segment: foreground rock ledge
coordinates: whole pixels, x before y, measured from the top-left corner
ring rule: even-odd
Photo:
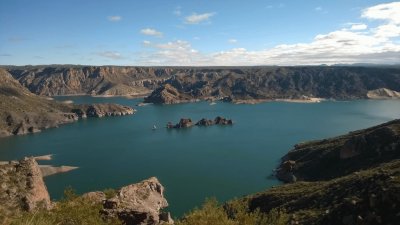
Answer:
[[[167,200],[164,197],[164,188],[155,176],[139,183],[126,186],[120,189],[115,197],[108,199],[104,201],[102,213],[109,218],[113,218],[117,217],[125,223],[123,224],[134,225],[138,224],[142,225],[153,224],[163,224],[161,223],[173,224],[173,220],[168,212],[160,212],[160,210],[168,206]],[[97,193],[98,197],[99,193]]]
[[[103,209],[98,213],[107,218],[119,218],[125,225],[148,225],[173,224],[173,220],[168,212],[161,212],[162,209],[168,206],[168,202],[164,197],[164,188],[155,176],[139,183],[126,186],[117,191],[116,196],[107,199],[105,193],[99,191],[87,193],[81,196],[90,202],[103,205]],[[0,212],[7,217],[26,211],[32,211],[38,208],[51,209],[55,203],[50,202],[50,197],[43,179],[42,171],[33,156],[19,161],[11,161],[10,163],[0,165]]]
[[[7,213],[5,214],[22,211],[31,211],[39,207],[49,209],[51,205],[49,194],[45,185],[40,168],[34,158],[26,158],[17,162],[14,161],[4,165],[0,165],[0,211]]]

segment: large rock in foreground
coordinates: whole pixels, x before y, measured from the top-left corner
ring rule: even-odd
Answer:
[[[17,162],[11,162],[8,164],[0,165],[0,212],[3,212],[7,214],[12,213],[16,213],[24,210],[31,211],[39,207],[49,208],[51,204],[49,195],[45,184],[43,180],[41,171],[36,161],[32,158],[26,158]]]
[[[158,224],[165,223],[172,224],[173,222],[169,213],[160,212],[160,210],[168,206],[167,200],[164,197],[164,188],[158,180],[157,178],[153,177],[139,183],[126,186],[120,189],[115,197],[105,200],[103,213],[106,217],[113,218],[117,217],[123,221],[126,225],[137,225]]]

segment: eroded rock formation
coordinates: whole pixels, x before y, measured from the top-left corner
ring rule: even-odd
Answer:
[[[169,214],[165,212],[161,212],[162,209],[168,206],[167,200],[164,197],[164,188],[158,180],[157,178],[153,177],[139,183],[126,186],[120,189],[115,197],[108,199],[104,201],[104,210],[101,212],[107,217],[117,217],[125,222],[123,224],[132,225],[163,224],[162,223],[172,224],[173,222]]]
[[[13,161],[8,164],[0,165],[0,211],[4,212],[7,214],[14,213],[25,210],[27,211],[31,211],[39,207],[45,208],[47,209],[51,207],[50,197],[47,191],[46,185],[44,183],[41,171],[36,161],[32,158],[26,158],[17,162]]]

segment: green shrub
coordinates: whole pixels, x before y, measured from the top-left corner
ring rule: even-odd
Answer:
[[[258,210],[253,211],[249,211],[247,206],[245,203],[238,201],[233,201],[226,205],[225,209],[214,198],[212,199],[207,199],[201,208],[197,208],[185,215],[182,219],[177,221],[175,225],[286,225],[289,220],[289,216],[283,211],[276,209],[274,209],[267,213],[263,213]]]
[[[102,208],[101,204],[94,205],[90,202],[76,195],[72,188],[68,187],[64,192],[64,197],[61,201],[56,203],[54,207],[50,210],[38,210],[33,212],[27,213],[29,212],[24,213],[14,220],[11,224],[14,225],[55,225],[53,224],[62,225],[112,225],[121,224],[121,221],[105,221],[101,218],[100,211]]]
[[[115,189],[109,188],[107,189],[106,189],[103,191],[107,199],[111,198],[117,195],[117,191]]]

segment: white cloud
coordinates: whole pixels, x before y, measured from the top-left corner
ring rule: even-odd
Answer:
[[[271,48],[262,50],[252,51],[242,48],[235,48],[225,51],[220,51],[208,53],[203,53],[193,48],[189,42],[181,40],[165,43],[152,44],[148,46],[152,51],[142,53],[140,60],[143,64],[152,65],[176,65],[199,66],[226,65],[294,65],[331,64],[344,63],[369,63],[392,64],[400,62],[400,21],[397,14],[392,12],[400,12],[397,4],[390,3],[371,7],[362,11],[362,17],[373,20],[378,20],[378,25],[371,26],[371,24],[357,23],[350,23],[346,25],[350,28],[335,30],[328,33],[316,35],[312,41],[306,43],[288,44],[281,44]]]
[[[380,4],[372,7],[366,8],[368,9],[363,10],[362,15],[363,18],[374,19],[386,20],[392,23],[396,24],[400,24],[400,2],[394,2],[390,3]]]
[[[149,42],[151,41],[145,40],[141,43],[145,46],[149,46],[153,43]]]
[[[238,42],[237,39],[230,39],[229,38],[228,43],[232,44],[236,44]]]
[[[158,37],[162,37],[163,35],[163,33],[154,29],[150,28],[145,28],[143,29],[139,32],[145,35]]]
[[[322,11],[322,8],[323,7],[319,6],[315,8],[315,11]]]
[[[353,31],[359,30],[363,30],[367,29],[368,26],[366,24],[360,23],[354,23],[352,24],[351,25],[350,30],[355,30]]]
[[[107,58],[116,60],[125,58],[118,52],[114,51],[103,51],[105,52],[101,52],[95,53],[99,56]]]
[[[198,24],[207,21],[209,21],[210,18],[216,14],[214,13],[206,13],[200,14],[194,13],[191,15],[186,17],[185,19],[185,23],[188,24]]]
[[[109,21],[116,22],[120,21],[122,18],[123,17],[119,16],[115,15],[117,16],[108,16],[107,18]]]
[[[156,52],[143,52],[139,59],[142,64],[149,65],[190,65],[203,64],[202,61],[206,60],[205,56],[201,54],[196,50],[192,48],[190,43],[186,41],[179,40],[166,43],[154,44],[147,46],[156,50]]]

